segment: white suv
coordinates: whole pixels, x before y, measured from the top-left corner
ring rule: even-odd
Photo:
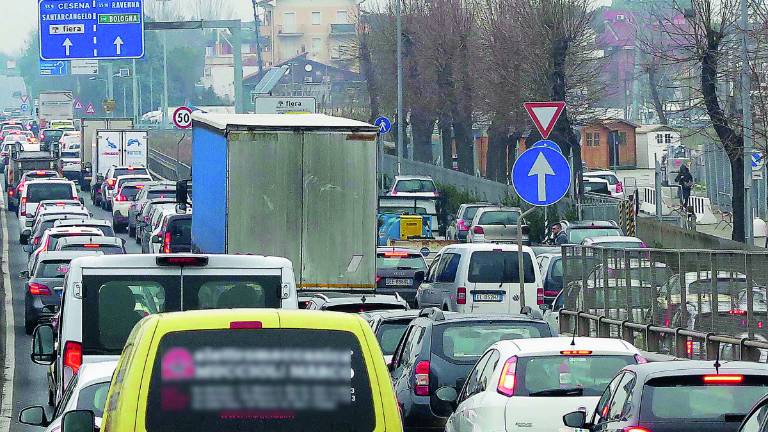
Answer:
[[[436,394],[439,399],[458,404],[455,412],[449,417],[445,428],[446,432],[501,431],[523,430],[537,432],[562,430],[562,416],[576,410],[593,411],[605,389],[619,370],[628,365],[647,362],[634,346],[619,339],[558,337],[551,338],[503,340],[489,347],[475,365],[460,393],[449,387],[438,388]]]
[[[625,195],[623,183],[619,179],[616,174],[611,171],[589,171],[583,173],[583,177],[588,178],[597,178],[608,181],[608,188],[610,192],[612,197],[617,198],[624,198]]]
[[[433,179],[428,176],[395,176],[393,184],[389,193],[390,196],[413,197],[436,198],[438,195],[437,189]]]
[[[100,203],[103,209],[110,210],[111,201],[116,189],[117,178],[126,175],[131,175],[150,176],[147,168],[140,166],[116,166],[112,165],[106,172],[101,190],[101,198]]]
[[[291,262],[284,258],[261,256],[229,255],[168,254],[164,255],[119,255],[84,257],[72,260],[65,281],[56,339],[54,329],[46,324],[37,327],[33,335],[35,347],[32,358],[38,364],[55,364],[50,392],[56,402],[61,400],[63,392],[73,375],[83,363],[114,360],[118,358],[133,327],[143,317],[152,314],[188,310],[243,308],[271,308],[298,309],[298,304],[295,280]]]
[[[39,203],[46,200],[79,200],[75,184],[73,182],[63,179],[47,179],[45,180],[34,180],[26,182],[20,197],[18,212],[20,229],[19,240],[23,245],[26,242],[31,232],[34,216]]]
[[[416,299],[418,307],[438,307],[444,310],[471,313],[521,313],[523,308],[520,293],[520,279],[518,275],[518,245],[477,243],[475,244],[458,244],[447,246],[440,250],[432,262],[424,281],[417,290]],[[524,291],[525,306],[535,309],[544,302],[542,277],[531,248],[524,245],[522,252],[524,257]]]

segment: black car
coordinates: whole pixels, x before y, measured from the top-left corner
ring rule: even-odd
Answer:
[[[394,352],[389,368],[398,402],[401,408],[405,431],[443,431],[447,420],[453,408],[436,397],[437,389],[444,386],[462,388],[468,374],[487,347],[500,340],[553,336],[550,327],[546,322],[519,315],[468,314],[444,312],[435,307],[421,310],[420,316],[411,322]]]
[[[328,292],[324,293],[317,293],[307,302],[306,309],[315,310],[356,313],[383,310],[406,310],[409,308],[407,302],[398,295],[362,294],[358,294],[338,292]]]
[[[180,215],[172,215],[168,217],[160,232],[160,239],[162,242],[161,253],[174,253],[191,252],[191,236],[192,214],[182,214]]]
[[[376,264],[376,292],[380,294],[398,294],[407,301],[411,306],[415,306],[416,292],[427,271],[427,266],[424,258],[419,251],[409,249],[390,247],[377,247]]]
[[[754,405],[745,419],[742,423],[737,432],[768,432],[768,422],[765,420],[768,419],[768,394],[762,398]]]
[[[594,431],[607,431],[700,432],[735,432],[753,405],[768,392],[768,368],[765,364],[745,362],[724,362],[716,367],[713,361],[671,361],[632,365],[624,367],[610,383],[587,421],[588,414],[583,411],[574,411],[562,417],[566,426]]]

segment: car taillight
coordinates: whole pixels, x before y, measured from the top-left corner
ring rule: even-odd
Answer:
[[[467,296],[466,288],[464,287],[458,287],[457,289],[457,293],[456,300],[457,304],[466,304]]]
[[[476,226],[472,228],[473,233],[478,234],[484,234],[484,231],[482,227],[480,226]]]
[[[8,192],[9,196],[14,196],[15,191],[12,189],[11,188]]]
[[[564,350],[559,352],[561,353],[559,354],[566,356],[587,356],[592,354],[592,350]]]
[[[648,360],[644,357],[638,354],[637,353],[634,357],[636,361],[637,364],[644,364],[648,363]]]
[[[100,244],[84,244],[83,247],[86,248],[100,248]]]
[[[171,252],[171,235],[170,231],[165,233],[164,237],[163,248],[163,253],[170,254]]]
[[[22,196],[20,205],[21,205],[20,215],[22,216],[26,216],[27,212],[26,211],[27,197],[23,197]]]
[[[742,383],[744,379],[744,375],[731,375],[724,374],[720,375],[707,375],[703,376],[703,380],[705,384],[735,384]]]
[[[49,287],[39,283],[35,283],[33,282],[29,284],[29,293],[34,296],[46,296],[51,295],[51,291]]]
[[[234,321],[230,323],[230,329],[260,329],[264,327],[261,321]]]
[[[544,289],[542,288],[537,288],[537,305],[545,304],[544,303]]]
[[[651,432],[649,429],[641,427],[626,427],[621,430],[624,432]]]
[[[463,231],[464,231],[468,230],[468,226],[467,228],[466,223],[464,220],[465,219],[459,219],[457,222],[457,229]]]
[[[380,276],[376,276],[375,281],[376,285],[377,284],[381,281],[382,277]]]
[[[79,369],[82,364],[82,344],[78,342],[71,341],[67,341],[64,348],[63,355],[63,363],[65,367],[69,367],[76,373]]]
[[[621,182],[617,182],[616,187],[616,192],[618,193],[623,192],[623,184]]]
[[[110,190],[114,188],[116,181],[116,180],[111,178],[107,180],[107,185]]]
[[[429,383],[430,361],[421,361],[416,365],[415,372],[415,379],[416,383],[415,388],[415,394],[419,396],[429,396]]]
[[[692,357],[693,353],[693,341],[691,340],[687,340],[686,343],[686,353],[689,358]]]
[[[747,313],[747,311],[746,310],[738,309],[732,309],[727,312],[731,315],[746,315]]]
[[[121,194],[120,194],[115,197],[115,201],[125,201],[127,200],[125,196]]]
[[[517,357],[512,355],[506,362],[502,370],[497,387],[497,392],[501,394],[509,397],[514,395],[516,377],[515,377]]]

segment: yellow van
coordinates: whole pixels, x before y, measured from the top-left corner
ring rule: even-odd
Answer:
[[[232,309],[195,311],[150,315],[136,325],[125,345],[113,377],[100,430],[104,432],[169,432],[188,431],[227,432],[231,431],[402,432],[402,423],[390,379],[378,343],[369,326],[357,315],[331,312],[267,309]],[[62,420],[62,432],[95,432],[93,413],[89,411],[70,411]]]

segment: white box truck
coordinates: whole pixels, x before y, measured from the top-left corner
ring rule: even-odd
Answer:
[[[91,176],[92,170],[92,144],[97,130],[126,130],[133,129],[134,124],[132,119],[128,118],[85,118],[81,120],[80,128],[81,134],[80,164],[81,168],[81,174],[80,185],[84,188],[91,184],[92,180]]]
[[[96,188],[100,186],[106,172],[112,166],[147,166],[148,150],[148,132],[144,130],[97,130],[94,136],[92,146],[92,175],[91,192],[95,193]]]
[[[47,127],[53,120],[67,120],[72,121],[74,117],[73,94],[71,91],[48,91],[39,93],[39,101],[37,111],[38,118],[41,129]]]

